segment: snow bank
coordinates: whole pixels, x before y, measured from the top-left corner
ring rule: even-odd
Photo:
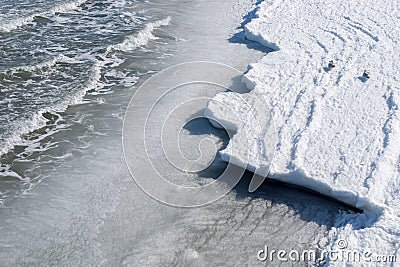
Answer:
[[[246,37],[277,51],[268,54],[257,63],[251,65],[243,80],[252,91],[248,95],[265,99],[269,106],[276,125],[277,142],[275,156],[271,167],[270,178],[312,189],[366,211],[362,216],[344,215],[339,220],[334,235],[347,240],[357,248],[365,248],[373,252],[398,253],[400,232],[400,122],[398,106],[400,101],[400,89],[398,64],[400,55],[399,43],[400,33],[398,12],[400,3],[396,1],[350,1],[339,0],[317,1],[284,0],[260,2],[255,18],[245,26]],[[218,101],[246,112],[252,112],[245,103],[238,103],[234,93],[224,93],[215,97]],[[218,105],[213,103],[208,106],[208,113],[213,114],[215,120],[226,120],[226,114],[218,112]],[[268,162],[269,158],[264,158],[260,148],[256,145],[251,148],[257,162]],[[222,152],[225,158],[240,158],[242,155],[233,155],[227,150]],[[330,71],[327,63],[333,59],[337,66]],[[371,79],[361,77],[365,69],[370,71]]]
[[[208,107],[205,112],[205,116],[210,119],[211,123],[215,126],[231,132],[233,136],[228,145],[221,153],[221,158],[225,161],[230,162],[242,168],[245,168],[263,177],[267,176],[270,168],[270,164],[273,158],[275,134],[273,120],[269,112],[266,99],[264,97],[250,94],[239,94],[230,92],[230,93],[219,94],[208,103]],[[219,124],[215,123],[217,120]]]

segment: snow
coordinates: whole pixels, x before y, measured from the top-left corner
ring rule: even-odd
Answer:
[[[208,103],[208,107],[205,112],[205,116],[211,119],[215,118],[219,125],[212,120],[209,120],[217,127],[225,129],[236,134],[234,134],[227,147],[221,154],[222,159],[228,162],[230,161],[234,164],[247,169],[261,176],[267,176],[273,156],[274,148],[274,125],[264,98],[256,95],[248,94],[238,94],[230,92],[229,93],[219,94]],[[257,114],[264,114],[267,116],[257,116]],[[223,102],[228,99],[227,103]]]
[[[36,152],[30,159],[32,163],[18,161],[17,168],[29,168],[22,173],[42,181],[24,196],[13,200],[12,206],[0,210],[0,261],[2,266],[247,266],[263,266],[255,254],[266,245],[278,248],[293,248],[301,250],[314,246],[314,240],[325,236],[341,206],[318,197],[275,185],[265,187],[265,191],[249,194],[245,184],[227,195],[221,200],[199,209],[180,209],[171,207],[155,201],[139,189],[130,176],[123,157],[121,137],[122,118],[134,90],[123,90],[118,86],[112,88],[115,93],[100,95],[106,102],[100,108],[92,104],[72,106],[65,117],[67,128],[51,136],[52,140],[43,142],[46,150]],[[153,33],[160,39],[152,41],[145,47],[133,51],[129,69],[135,73],[146,73],[187,61],[210,60],[224,63],[239,69],[245,69],[248,63],[257,60],[262,54],[255,50],[247,49],[246,45],[226,41],[227,36],[233,34],[243,15],[250,11],[251,6],[248,0],[215,0],[183,2],[173,0],[168,6],[164,0],[146,2],[146,8],[150,8],[149,14],[159,14],[160,6],[164,9],[160,17],[152,17],[151,21],[171,15],[171,25]],[[197,155],[199,142],[205,138],[225,136],[214,129],[200,128],[196,135],[185,129],[180,136],[183,152]],[[202,175],[183,172],[179,182],[197,181],[207,183],[226,169],[226,165],[219,162]],[[175,36],[186,41],[164,45]],[[155,159],[164,164],[164,153]],[[175,55],[167,58],[161,56],[167,52]],[[101,97],[90,94],[89,99]],[[136,154],[137,160],[145,155]],[[218,148],[224,144],[217,142]]]
[[[276,128],[276,150],[268,177],[314,190],[365,211],[362,215],[346,214],[339,218],[337,225],[330,233],[338,239],[348,240],[350,247],[382,254],[399,254],[400,220],[400,118],[398,107],[400,99],[400,72],[397,66],[399,61],[400,17],[398,1],[346,1],[342,0],[314,1],[287,0],[277,1],[270,0],[259,3],[254,18],[244,27],[247,39],[257,42],[273,50],[258,62],[250,65],[243,79],[251,92],[239,95],[244,99],[264,99],[251,102],[257,106],[249,107],[248,101],[240,101],[238,93],[231,92],[218,94],[207,107],[206,115],[215,120],[230,121],[237,134],[230,142],[246,146],[249,136],[241,134],[246,132],[252,137],[263,140],[270,140],[270,133],[261,129],[243,128],[247,125],[256,125],[268,113],[260,111],[260,106],[268,103]],[[237,164],[261,175],[271,160],[263,150],[263,142],[257,142],[246,148],[232,150],[228,148],[220,153],[225,160],[246,158],[251,155],[249,162],[243,161]],[[224,112],[224,105],[246,118],[247,123],[236,123],[230,117],[233,112]],[[335,62],[336,67],[330,71],[328,66],[330,59]],[[364,70],[368,70],[371,78],[367,79],[362,77]],[[259,112],[253,116],[245,115],[254,112]],[[265,129],[270,128],[271,124],[267,122]],[[239,151],[247,151],[243,155]]]

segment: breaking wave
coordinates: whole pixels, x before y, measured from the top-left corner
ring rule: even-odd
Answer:
[[[104,54],[93,55],[87,54],[81,55],[71,58],[61,54],[55,57],[37,64],[32,65],[15,67],[7,70],[6,74],[12,74],[16,72],[35,72],[54,67],[58,63],[80,63],[89,61],[93,63],[88,80],[82,87],[82,89],[70,95],[62,101],[42,109],[37,112],[28,118],[16,121],[11,130],[12,134],[4,139],[0,141],[0,155],[6,154],[15,147],[15,145],[24,143],[24,135],[28,134],[36,130],[46,126],[47,120],[44,115],[46,113],[54,114],[62,112],[66,110],[68,106],[83,103],[85,95],[90,91],[99,91],[104,85],[101,79],[104,68],[112,63],[113,67],[119,66],[125,61],[115,56],[111,56],[112,51],[118,50],[126,52],[131,51],[148,44],[150,40],[157,39],[152,32],[157,28],[168,25],[172,19],[168,18],[154,22],[149,23],[140,31],[136,34],[129,36],[121,43],[108,46]],[[86,1],[74,1],[77,3]]]
[[[72,11],[77,9],[82,5],[88,1],[86,0],[76,0],[70,2],[57,5],[53,7],[46,11],[33,14],[29,15],[25,17],[21,17],[8,21],[7,21],[3,24],[0,25],[0,32],[10,32],[28,24],[32,23],[37,17],[51,17],[58,13],[63,13]]]

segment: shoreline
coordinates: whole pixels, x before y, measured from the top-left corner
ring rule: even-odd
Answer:
[[[344,8],[340,1],[333,1],[320,5],[309,5],[299,1],[278,1],[280,5],[274,5],[270,2],[261,2],[255,13],[257,17],[245,26],[247,38],[276,50],[253,64],[243,78],[251,91],[249,95],[263,97],[271,108],[278,128],[278,151],[273,160],[270,178],[312,189],[363,210],[362,214],[345,214],[338,216],[336,226],[329,232],[333,242],[327,246],[331,252],[338,248],[338,241],[345,240],[348,248],[371,252],[375,255],[398,255],[400,209],[398,204],[400,172],[398,168],[399,143],[398,132],[399,126],[397,80],[397,73],[390,67],[398,53],[387,49],[397,42],[397,34],[385,31],[392,21],[394,6],[389,12],[384,2],[375,3],[373,12],[368,4],[360,6],[354,5]],[[234,106],[236,110],[246,110],[246,104],[236,105],[237,101],[228,94],[220,94],[215,98],[225,106]],[[250,148],[255,155],[250,164],[256,165],[257,159],[266,165],[270,159],[261,154],[256,148]],[[378,75],[371,79],[362,78],[359,71],[370,67]],[[218,106],[207,112],[214,113],[214,119],[224,120],[225,116]],[[339,69],[327,70],[327,63],[333,59],[340,65]],[[227,159],[239,158],[243,155],[222,151]],[[340,267],[339,261],[330,260],[325,264]],[[254,132],[253,138],[267,138]],[[364,266],[376,266],[367,259]],[[375,18],[373,26],[367,18]],[[237,123],[238,132],[243,131]],[[234,140],[238,144],[244,140]],[[334,17],[336,23],[330,23]],[[295,10],[302,10],[298,15]],[[372,108],[368,103],[375,103]]]
[[[248,194],[246,186],[241,185],[222,199],[201,209],[186,210],[169,207],[156,202],[143,193],[133,181],[126,167],[122,153],[121,134],[122,121],[126,106],[135,89],[122,91],[118,86],[112,94],[90,97],[101,102],[72,106],[66,110],[65,119],[69,126],[52,137],[58,147],[48,149],[29,164],[27,174],[36,174],[40,181],[32,190],[10,202],[6,208],[0,210],[0,219],[2,242],[8,245],[0,253],[4,265],[57,265],[74,266],[123,265],[127,266],[150,265],[159,266],[183,264],[204,265],[258,265],[257,251],[267,243],[277,247],[283,246],[304,249],[322,246],[320,240],[329,240],[328,231],[333,227],[336,216],[347,209],[339,204],[291,189],[276,186],[266,187],[254,194]],[[125,65],[145,74],[139,83],[165,67],[190,60],[211,60],[231,65],[236,68],[245,70],[249,62],[258,60],[264,52],[248,48],[246,42],[229,42],[229,38],[240,30],[236,28],[241,24],[243,17],[254,7],[245,0],[223,2],[211,1],[186,2],[176,11],[178,3],[152,2],[151,11],[158,15],[171,15],[171,24],[154,32],[157,39],[151,40],[145,49],[132,52]],[[201,176],[184,176],[188,179],[210,179],[225,166],[219,161],[208,174]],[[28,163],[21,161],[18,166]]]

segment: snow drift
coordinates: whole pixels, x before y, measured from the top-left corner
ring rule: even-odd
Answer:
[[[246,38],[275,50],[256,63],[251,64],[243,80],[251,91],[249,95],[264,98],[271,109],[272,116],[275,121],[277,138],[276,151],[269,177],[278,180],[308,188],[364,210],[364,215],[344,215],[338,219],[338,228],[331,231],[334,236],[347,240],[353,248],[366,249],[374,253],[398,253],[400,232],[400,118],[398,107],[400,99],[400,72],[397,66],[400,54],[398,45],[400,36],[399,19],[399,1],[347,1],[341,0],[315,1],[283,0],[261,2],[252,21],[245,26]],[[251,112],[245,103],[238,102],[233,93],[222,93],[209,103],[207,112],[214,120],[226,120],[227,113],[219,112],[218,103],[229,105],[242,112]],[[256,145],[251,148],[258,165],[262,166],[263,156],[260,148]],[[222,151],[224,158],[241,158],[241,155],[230,155],[229,151]],[[371,78],[367,79],[362,76],[364,70],[369,70]],[[330,60],[335,62],[336,67],[332,69],[327,67]]]

